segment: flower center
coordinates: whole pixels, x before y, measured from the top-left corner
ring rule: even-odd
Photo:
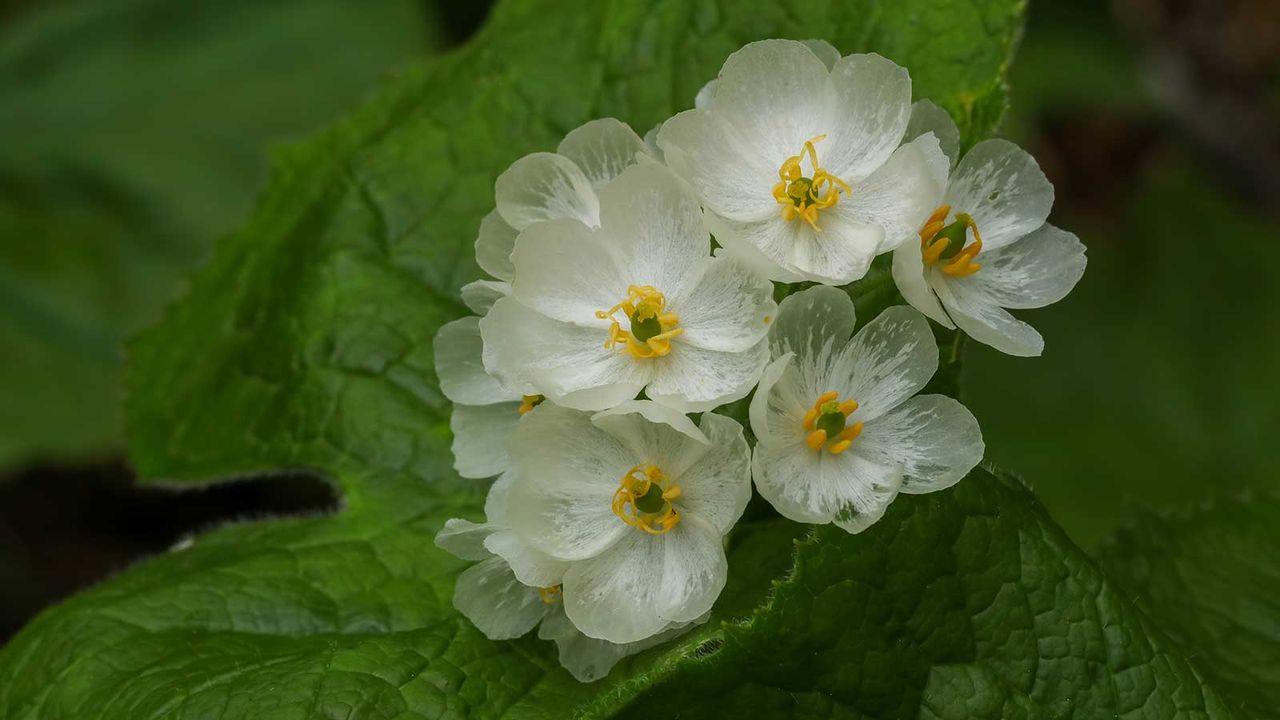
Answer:
[[[539,587],[538,591],[540,598],[545,605],[553,605],[562,599],[562,585],[552,585],[554,586]]]
[[[518,413],[522,416],[530,412],[544,401],[545,397],[539,394],[533,395],[522,395],[522,403],[518,409]]]
[[[982,241],[977,225],[968,213],[957,213],[953,222],[947,225],[945,221],[951,209],[951,205],[942,205],[934,211],[920,231],[923,263],[930,267],[942,261],[940,271],[954,277],[965,277],[975,273],[983,266],[972,261],[982,249]],[[966,247],[967,233],[971,230],[975,241]]]
[[[671,339],[683,333],[683,328],[677,327],[680,318],[674,313],[665,312],[665,296],[651,286],[630,285],[627,298],[608,310],[596,312],[596,318],[612,320],[608,339],[604,347],[625,352],[637,358],[653,358],[667,355],[672,350]],[[620,310],[629,322],[629,331],[623,330],[619,321],[615,316]]]
[[[819,211],[835,206],[839,200],[841,192],[852,193],[851,187],[847,183],[820,167],[814,144],[824,139],[826,135],[820,135],[806,141],[800,154],[788,158],[779,168],[779,181],[773,189],[773,197],[782,206],[781,213],[785,221],[801,218],[816,230],[820,230],[817,223]],[[806,176],[802,168],[802,161],[807,154],[812,168],[811,175]]]
[[[825,447],[831,454],[837,455],[847,450],[855,439],[862,433],[863,425],[861,421],[848,424],[848,417],[860,407],[857,402],[851,399],[840,402],[838,392],[830,391],[821,395],[804,417],[803,426],[809,433],[806,438],[806,444],[813,450],[820,451]]]
[[[679,523],[680,517],[672,502],[682,495],[681,488],[670,481],[658,467],[653,465],[638,465],[631,468],[620,480],[620,487],[615,493],[612,504],[612,510],[623,521],[648,533],[658,535],[668,532]]]

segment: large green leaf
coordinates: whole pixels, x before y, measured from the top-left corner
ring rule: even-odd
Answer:
[[[48,455],[97,453],[121,449],[120,376],[122,338],[154,320],[215,235],[230,229],[247,211],[260,180],[265,142],[311,129],[349,104],[393,65],[423,52],[431,32],[416,0],[305,0],[172,3],[165,0],[73,1],[32,10],[0,29],[0,395],[0,466]]]
[[[1169,515],[1145,514],[1136,522],[1117,533],[1098,553],[1104,566],[1145,612],[1157,620],[1199,669],[1225,691],[1259,717],[1280,718],[1280,496],[1258,493],[1207,505],[1187,514]]]
[[[1002,81],[1022,9],[1006,0],[836,3],[617,0],[576,5],[547,0],[512,0],[469,47],[411,72],[331,131],[279,155],[270,187],[247,225],[220,245],[212,263],[194,278],[190,295],[131,347],[129,418],[134,461],[148,481],[189,484],[280,468],[309,468],[335,480],[345,505],[335,516],[234,524],[203,535],[41,615],[0,653],[0,705],[5,717],[367,718],[684,716],[833,717],[1231,717],[1218,696],[1053,524],[1022,485],[980,469],[951,491],[899,500],[880,524],[861,536],[806,528],[752,511],[731,539],[731,580],[711,622],[679,641],[624,662],[606,681],[581,686],[562,671],[545,642],[488,642],[451,608],[452,581],[461,564],[433,546],[432,535],[448,515],[477,516],[483,487],[458,479],[449,469],[447,411],[430,366],[434,329],[463,311],[454,298],[460,284],[476,275],[469,246],[498,172],[523,152],[552,147],[563,132],[594,116],[617,115],[641,129],[684,106],[733,49],[757,37],[827,37],[844,51],[874,49],[911,67],[918,94],[939,98],[960,118],[969,138],[990,134],[1003,103]]]

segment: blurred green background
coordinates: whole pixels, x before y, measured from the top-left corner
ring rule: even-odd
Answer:
[[[262,180],[269,147],[326,125],[404,63],[464,40],[483,19],[486,4],[395,0],[226,0],[218,2],[24,0],[0,5],[0,398],[0,642],[42,606],[173,542],[182,534],[232,516],[333,506],[328,487],[304,478],[276,478],[180,494],[131,487],[121,452],[121,339],[157,318],[217,236],[242,221]],[[1057,305],[1025,315],[1048,340],[1043,359],[1009,358],[970,342],[964,380],[966,401],[983,424],[990,460],[1021,474],[1077,542],[1091,549],[1144,507],[1174,510],[1250,488],[1280,487],[1280,461],[1267,442],[1279,432],[1280,320],[1273,311],[1280,282],[1271,229],[1280,213],[1280,4],[1270,0],[1035,1],[1031,4],[1028,27],[1012,75],[1012,105],[1003,134],[1032,150],[1057,188],[1054,223],[1075,231],[1088,246],[1089,270],[1073,294]]]

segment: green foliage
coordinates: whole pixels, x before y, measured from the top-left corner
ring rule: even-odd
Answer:
[[[451,608],[452,582],[462,564],[433,546],[432,536],[447,516],[478,516],[483,485],[460,480],[450,470],[446,404],[433,375],[431,339],[439,325],[465,311],[455,299],[458,286],[477,275],[470,246],[496,174],[522,153],[552,147],[563,133],[593,116],[618,116],[641,130],[686,105],[732,49],[759,37],[830,38],[841,51],[875,50],[911,67],[918,94],[937,98],[958,116],[969,139],[990,134],[1004,102],[1002,83],[1022,9],[1004,0],[979,0],[791,4],[616,0],[570,6],[554,0],[515,0],[500,6],[488,28],[467,48],[414,70],[332,130],[278,155],[271,182],[247,225],[220,244],[211,263],[193,278],[190,294],[131,346],[129,413],[133,458],[146,481],[185,485],[280,468],[308,468],[332,478],[342,490],[345,506],[337,515],[223,526],[47,611],[0,652],[0,716],[12,720],[40,717],[227,718],[669,717],[1233,717],[1218,695],[1050,520],[1021,484],[980,469],[950,491],[899,499],[876,527],[858,536],[761,517],[758,502],[730,541],[731,582],[709,623],[680,640],[623,662],[606,680],[582,686],[560,668],[546,642],[488,642]]]
[[[1105,569],[1169,635],[1203,673],[1257,716],[1275,718],[1280,707],[1280,550],[1280,499],[1273,495],[1253,494],[1205,506],[1185,515],[1167,516],[1146,513],[1130,526],[1122,530],[1099,551]]]
[[[156,0],[127,1],[48,3],[0,29],[0,320],[0,466],[55,454],[80,455],[118,450],[123,443],[120,424],[122,338],[158,317],[158,309],[175,295],[184,273],[204,254],[209,242],[246,213],[260,180],[264,142],[310,129],[345,107],[390,66],[422,51],[428,32],[417,2],[388,0],[355,4],[341,0],[263,2],[173,3]]]

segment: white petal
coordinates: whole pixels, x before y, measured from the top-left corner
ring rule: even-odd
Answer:
[[[713,106],[709,112],[735,128],[743,143],[770,168],[769,174],[754,179],[770,189],[777,181],[778,167],[789,157],[799,154],[805,142],[824,133],[843,132],[847,124],[844,118],[838,118],[839,128],[833,127],[833,108],[832,73],[815,53],[802,42],[774,39],[750,43],[731,55],[721,69]],[[902,133],[892,140],[895,147]]]
[[[687,416],[676,410],[652,401],[631,401],[592,416],[591,421],[594,425],[617,439],[633,456],[657,465],[670,477],[680,476],[689,466],[709,450],[711,441]]]
[[[664,535],[651,535],[634,528],[606,552],[588,560],[574,563],[566,574],[563,585],[565,610],[575,626],[588,636],[617,643],[636,642],[660,633],[669,623],[692,621],[709,611],[726,583],[727,565],[720,533],[695,517],[687,517]]]
[[[499,529],[489,523],[475,523],[457,518],[452,518],[447,520],[435,538],[435,544],[459,559],[471,561],[481,561],[489,558],[493,555],[484,546],[485,539]]]
[[[698,281],[680,297],[670,298],[669,309],[678,314],[684,333],[678,337],[680,342],[709,350],[743,351],[754,346],[768,333],[770,322],[778,311],[772,296],[773,284],[728,257],[714,259],[704,265],[705,269]]]
[[[510,567],[516,578],[522,583],[529,586],[546,588],[561,584],[568,563],[554,558],[539,551],[526,542],[516,533],[510,530],[498,530],[484,539],[484,546],[489,552],[502,558]]]
[[[875,463],[850,451],[835,456],[826,451],[814,451],[801,442],[768,446],[762,443],[756,446],[753,462],[753,475],[757,490],[781,515],[798,522],[821,524],[833,522],[851,532],[857,532],[879,519],[895,495],[902,476],[900,466]]]
[[[587,326],[608,327],[608,321],[597,319],[596,312],[608,310],[625,297],[631,280],[611,246],[602,240],[602,231],[592,229],[575,220],[561,219],[537,223],[522,231],[517,239],[512,258],[516,268],[516,276],[512,284],[512,295],[524,305],[550,318]]]
[[[985,286],[989,294],[1000,307],[1020,309],[1043,307],[1058,301],[1067,295],[1083,275],[1086,265],[1085,248],[1075,235],[1046,223],[1026,237],[1002,248],[979,254],[982,270],[966,279]]]
[[[938,363],[938,349],[928,322],[921,314],[906,306],[896,306],[887,309],[858,332],[839,356],[832,361],[830,389],[840,392],[842,398],[853,398],[860,406],[851,419],[864,422],[874,419],[900,404],[923,388],[936,371]]]
[[[782,388],[778,387],[794,360],[794,354],[788,353],[773,361],[764,371],[749,408],[750,424],[759,444],[780,445],[792,438],[801,438],[798,429],[808,408],[796,394],[785,389],[789,385],[794,385],[795,369],[790,372],[790,382]]]
[[[507,296],[512,292],[509,282],[500,281],[476,280],[463,286],[460,291],[463,302],[470,309],[478,315],[485,315],[497,300]]]
[[[863,181],[853,185],[853,193],[847,202],[843,200],[832,209],[849,222],[871,224],[883,229],[883,237],[875,253],[891,250],[912,238],[918,238],[919,229],[941,202],[947,179],[947,159],[940,149],[936,138],[926,134],[898,148],[887,162]]]
[[[705,110],[710,108],[713,102],[718,83],[718,79],[712,79],[705,84],[698,92],[695,97],[694,106],[696,110]]]
[[[666,168],[655,163],[645,163],[630,167],[600,192],[602,230],[623,267],[620,271],[628,284],[653,286],[666,295],[669,301],[687,296],[702,275],[710,258],[710,238],[698,203],[686,186]],[[625,298],[625,290],[614,302]]]
[[[810,49],[827,67],[828,69],[832,69],[841,60],[841,54],[832,44],[825,40],[819,39],[809,39],[800,41],[800,42]]]
[[[665,164],[664,154],[659,144],[658,139],[664,123],[659,121],[655,126],[650,129],[644,136],[643,140],[646,150],[646,155],[655,161]]]
[[[453,435],[452,450],[455,457],[454,467],[461,476],[475,479],[493,477],[506,471],[509,467],[507,445],[519,422],[519,401],[480,406],[455,404],[450,419],[450,425]]]
[[[599,214],[598,200],[589,180],[578,166],[568,158],[552,153],[535,153],[519,159],[497,178],[495,185],[495,198],[497,210],[509,225],[519,231],[538,221],[571,218],[593,227],[598,224]]]
[[[719,117],[703,111],[693,110],[678,114],[665,122],[658,136],[658,143],[668,166],[696,188],[708,210],[737,221],[754,221],[778,214],[778,205],[772,194],[781,161],[775,163],[742,137],[739,132]]]
[[[908,303],[931,319],[948,328],[954,328],[927,279],[928,268],[924,265],[920,243],[908,239],[894,251],[893,259],[892,274],[899,291]]]
[[[620,175],[624,169],[636,162],[636,156],[647,151],[644,142],[628,125],[614,118],[603,118],[590,121],[568,133],[558,146],[557,153],[568,158],[577,164],[597,191],[606,183]]]
[[[952,205],[953,212],[967,212],[973,216],[983,240],[984,251],[994,250],[1009,244],[1038,228],[1045,222],[1053,203],[1054,191],[1033,157],[1013,143],[1002,139],[993,139],[978,143],[960,161],[952,175],[946,201]]]
[[[874,421],[868,423],[849,451],[884,465],[901,465],[904,477],[899,491],[905,493],[926,493],[949,487],[961,479],[981,461],[985,448],[978,423],[971,413],[956,400],[940,395],[916,396]]]
[[[509,470],[500,475],[492,484],[486,496],[484,509],[487,522],[499,526],[506,527],[506,512],[510,488],[514,480],[514,474]]]
[[[714,251],[714,256],[729,258],[758,275],[778,282],[801,282],[807,280],[800,274],[784,267],[746,239],[744,231],[739,229],[729,230],[730,226],[737,225],[708,212],[705,217],[709,229],[722,246]],[[728,237],[735,233],[737,237]]]
[[[776,203],[767,219],[756,222],[739,222],[708,214],[706,221],[718,241],[737,259],[741,259],[772,279],[787,282],[807,280],[829,284],[845,284],[863,276],[884,240],[883,229],[876,225],[851,221],[844,214],[833,211],[824,212],[819,220],[821,231],[816,231],[802,220],[785,221],[778,212]]]
[[[611,512],[612,499],[624,474],[644,459],[637,458],[612,436],[593,425],[586,413],[544,404],[522,421],[512,441],[512,455],[516,476],[510,492],[507,521],[520,537],[539,550],[560,560],[577,560],[601,553],[627,532],[639,532]]]
[[[740,352],[725,352],[703,349],[690,344],[675,343],[671,353],[666,356],[649,360],[652,364],[654,375],[646,390],[647,394],[652,400],[684,412],[702,412],[746,396],[757,382],[769,358],[767,340],[762,337],[756,346]]]
[[[905,144],[931,131],[938,140],[941,148],[949,160],[949,163],[953,168],[959,156],[960,136],[958,128],[948,112],[930,100],[924,99],[915,102],[911,107],[911,116],[903,140]]]
[[[855,304],[845,291],[828,286],[819,285],[790,295],[783,300],[778,309],[777,318],[770,332],[770,341],[773,357],[777,358],[788,352],[793,352],[803,356],[817,356],[832,338],[838,347],[851,337],[856,326]]]
[[[1042,354],[1044,345],[1043,338],[1032,326],[1014,317],[996,304],[996,299],[984,286],[970,281],[977,275],[956,279],[947,278],[939,273],[933,287],[956,325],[972,338],[1007,354],[1025,357],[1034,357]]]
[[[711,441],[711,447],[677,475],[673,475],[673,480],[681,487],[682,495],[676,502],[677,509],[684,515],[692,514],[714,527],[722,534],[726,534],[741,516],[751,496],[751,476],[750,453],[740,425],[735,420],[713,413],[705,413],[701,420],[701,429]]]
[[[521,584],[501,558],[492,557],[473,566],[458,575],[454,596],[454,605],[487,637],[494,640],[516,639],[528,632],[547,614],[548,606],[542,601],[537,589]]]
[[[435,368],[440,381],[441,390],[454,404],[481,405],[510,401],[516,395],[498,379],[487,372],[482,358],[483,352],[482,336],[479,327],[480,317],[464,317],[446,324],[440,328],[434,341],[435,359]]]
[[[604,409],[633,398],[646,385],[655,370],[647,362],[604,347],[607,329],[576,326],[551,319],[524,306],[512,297],[498,301],[480,324],[485,343],[485,366],[504,380],[509,386],[524,387],[546,396],[559,404],[590,410]]]
[[[854,54],[842,58],[832,69],[830,76],[835,98],[833,127],[827,129],[828,139],[818,147],[819,160],[826,169],[853,185],[867,177],[886,162],[901,142],[911,114],[911,79],[906,69],[877,54]]]
[[[673,639],[689,631],[694,625],[687,623],[674,624],[656,635],[637,642],[618,644],[588,637],[576,628],[564,612],[562,605],[556,605],[539,627],[538,635],[539,639],[554,641],[557,645],[559,661],[579,682],[592,682],[606,676],[619,660]]]
[[[504,220],[496,209],[487,214],[481,222],[475,245],[476,259],[481,268],[494,277],[509,282],[513,275],[513,268],[510,257],[518,232]]]

